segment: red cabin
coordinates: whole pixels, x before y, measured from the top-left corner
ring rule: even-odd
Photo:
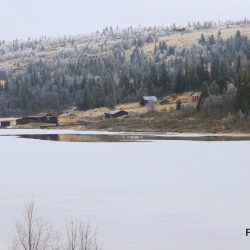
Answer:
[[[202,93],[198,92],[192,95],[192,102],[195,103],[199,101],[201,94]]]
[[[173,32],[183,32],[187,30],[184,28],[175,28],[174,27]]]

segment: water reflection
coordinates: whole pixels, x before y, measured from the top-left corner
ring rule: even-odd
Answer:
[[[19,138],[31,139],[46,140],[51,141],[74,142],[135,142],[146,141],[165,140],[165,141],[169,140],[200,141],[250,141],[250,136],[206,136],[194,137],[190,136],[190,137],[186,136],[182,137],[178,136],[151,135],[144,134],[142,135],[136,135],[130,134],[122,135],[114,134],[116,135],[106,134],[33,134],[31,135],[18,135]]]

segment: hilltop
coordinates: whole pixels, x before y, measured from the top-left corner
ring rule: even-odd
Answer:
[[[185,46],[194,44],[198,44],[200,38],[203,33],[206,38],[212,36],[217,37],[218,33],[221,32],[221,36],[224,40],[235,36],[236,32],[240,31],[243,36],[250,37],[250,23],[248,22],[227,22],[219,24],[214,24],[210,23],[198,26],[190,27],[185,27],[185,31],[181,32],[173,32],[174,26],[170,27],[161,27],[129,28],[124,30],[107,28],[101,32],[97,32],[90,35],[67,36],[63,37],[53,38],[42,37],[38,39],[20,40],[16,40],[8,42],[2,41],[0,43],[0,68],[7,68],[16,72],[23,69],[33,62],[34,58],[51,61],[61,56],[66,57],[70,57],[74,54],[75,50],[84,50],[84,54],[86,57],[93,58],[106,55],[114,49],[121,46],[127,54],[130,55],[134,48],[141,43],[141,48],[145,49],[149,57],[153,56],[155,47],[162,42],[166,42],[168,45],[177,46]],[[172,56],[167,56],[167,60],[172,59]]]

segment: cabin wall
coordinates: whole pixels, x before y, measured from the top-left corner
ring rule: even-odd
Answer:
[[[0,127],[5,127],[16,126],[16,120],[4,120],[6,121],[1,121],[0,123]]]
[[[105,112],[105,117],[106,119],[115,118],[122,117],[120,116],[128,115],[128,112],[124,111],[121,111],[114,114],[106,113]]]
[[[116,118],[126,115],[128,115],[128,112],[122,111],[113,115],[111,116],[115,118]]]
[[[143,98],[140,102],[141,107],[142,106],[145,106],[147,104],[147,100],[146,102]]]
[[[5,128],[10,126],[10,122],[8,121],[2,121],[1,123],[0,121],[0,126],[1,128]]]
[[[50,116],[36,117],[31,116],[29,117],[24,117],[16,120],[16,124],[19,125],[23,125],[31,123],[45,123],[54,124],[58,124],[58,117],[54,116]]]

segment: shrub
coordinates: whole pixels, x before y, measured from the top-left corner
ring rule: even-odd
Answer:
[[[209,95],[204,101],[202,105],[201,110],[205,115],[211,115],[223,112],[229,112],[234,110],[236,102],[236,98],[237,88],[232,83],[228,83],[226,91],[221,95]]]
[[[176,110],[181,110],[181,107],[182,103],[180,99],[178,99],[176,103]]]
[[[223,124],[224,124],[226,128],[228,128],[232,127],[232,125],[236,123],[237,120],[235,116],[230,113],[229,113],[227,117],[223,119]]]
[[[246,117],[247,118],[245,114],[240,110],[238,113],[238,116],[239,122],[243,122],[246,121]]]
[[[194,113],[195,112],[195,108],[192,103],[184,103],[186,104],[182,104],[181,107],[181,111],[185,114],[189,115]]]
[[[225,111],[229,111],[233,109],[235,107],[236,101],[237,88],[233,85],[235,84],[230,83],[227,85],[227,89],[223,95],[223,99],[221,100],[223,100],[222,104],[224,112]]]
[[[202,106],[201,111],[206,115],[211,115],[217,113],[221,111],[222,103],[222,98],[219,96],[211,95],[206,98]]]
[[[155,112],[156,110],[156,108],[155,103],[151,102],[149,102],[146,106],[148,110],[148,112]]]

